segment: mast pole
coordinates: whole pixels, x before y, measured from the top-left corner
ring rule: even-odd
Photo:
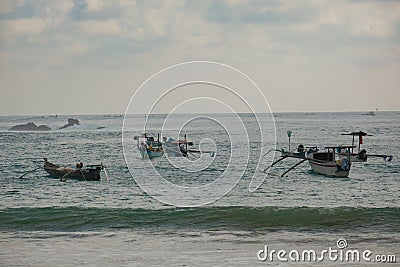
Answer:
[[[292,132],[293,131],[289,130],[287,131],[287,135],[289,139],[289,152],[290,150],[290,141]]]
[[[186,134],[184,135],[185,139],[185,143],[186,151],[188,151],[188,147],[187,138]]]

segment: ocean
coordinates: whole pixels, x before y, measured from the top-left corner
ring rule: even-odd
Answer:
[[[274,166],[256,191],[248,190],[254,173],[268,166],[266,161],[257,167],[258,158],[251,153],[248,160],[244,154],[232,153],[246,147],[245,139],[236,146],[230,146],[230,136],[240,132],[232,114],[208,114],[215,122],[203,118],[194,121],[181,130],[196,145],[203,139],[205,148],[218,151],[214,157],[208,154],[170,159],[181,168],[171,165],[167,158],[156,158],[149,162],[140,158],[140,154],[135,150],[127,164],[123,154],[130,156],[122,144],[123,115],[25,116],[1,116],[0,123],[0,266],[73,266],[77,265],[98,266],[264,266],[333,266],[349,264],[353,266],[381,266],[385,263],[393,267],[400,257],[400,177],[399,152],[400,112],[376,112],[376,116],[364,115],[360,112],[327,113],[274,113],[276,129],[276,149],[288,148],[287,130],[292,130],[291,149],[295,149],[300,142],[306,146],[351,145],[351,137],[341,134],[356,131],[364,131],[371,135],[364,138],[362,146],[371,154],[393,154],[393,160],[389,162],[379,158],[370,158],[365,163],[352,163],[349,178],[329,177],[314,173],[306,162],[283,177],[279,176],[298,161],[290,159]],[[103,172],[101,181],[79,181],[68,179],[64,182],[51,177],[41,168],[20,178],[20,176],[43,165],[44,156],[51,162],[72,167],[79,161],[87,165],[102,163],[107,167],[108,182]],[[235,177],[233,186],[222,192],[216,187],[205,187],[201,196],[173,195],[151,175],[155,170],[170,183],[195,188],[214,184],[231,164],[230,159],[234,155],[238,161],[230,170],[229,178]],[[260,141],[253,137],[258,133],[252,115],[240,114],[248,133],[250,151],[260,152]],[[30,122],[47,125],[54,130],[48,132],[21,132],[7,131],[11,126]],[[143,130],[144,115],[131,115],[125,122],[130,133],[140,134]],[[147,130],[155,136],[166,115],[153,115]],[[70,117],[79,119],[80,125],[58,130]],[[360,251],[360,259],[350,261],[344,256],[348,250]],[[316,251],[316,259],[301,257],[303,251]],[[218,125],[217,121],[232,122],[228,130]],[[330,259],[322,250],[337,250]],[[177,207],[169,204],[175,201],[191,207]],[[209,197],[207,205],[195,205],[202,202],[201,197]],[[190,120],[191,114],[182,114],[180,119]],[[264,146],[273,149],[274,143],[266,142]],[[262,113],[260,123],[264,123]]]

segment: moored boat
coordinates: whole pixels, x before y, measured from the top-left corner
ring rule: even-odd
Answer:
[[[100,174],[104,167],[102,164],[98,165],[90,165],[84,168],[82,163],[78,163],[78,165],[75,169],[68,167],[63,167],[52,163],[47,160],[47,158],[44,158],[44,164],[43,168],[50,176],[61,179],[61,180],[72,179],[92,181],[97,181],[101,178]]]
[[[330,147],[324,147],[328,150],[324,151],[309,151],[307,154],[307,159],[311,167],[315,172],[329,176],[340,177],[348,177],[350,170],[351,166],[351,162],[348,154],[347,156],[340,156],[336,154],[336,149],[349,149],[354,147],[352,146],[332,146]]]
[[[179,140],[181,139],[176,140],[172,138],[167,139],[166,137],[163,137],[163,149],[165,153],[168,157],[188,157],[188,152],[190,151],[187,146],[192,146],[193,142],[187,140],[186,135],[184,135],[184,140]]]
[[[156,141],[152,135],[151,137],[148,133],[144,133],[140,136],[135,136],[134,138],[137,142],[137,148],[139,151],[142,158],[143,159],[147,158],[151,159],[164,156],[164,152],[162,144],[159,139],[160,137],[159,133]]]

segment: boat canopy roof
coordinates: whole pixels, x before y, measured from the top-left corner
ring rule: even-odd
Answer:
[[[344,133],[341,135],[345,135],[360,136],[371,136],[369,135],[365,132],[361,131],[358,132]]]
[[[189,145],[193,145],[193,142],[192,141],[184,140],[173,140],[175,141],[171,141],[168,143],[177,144],[185,144],[187,143]]]
[[[357,147],[353,145],[354,146],[345,146],[341,145],[343,146],[327,146],[324,148],[328,149],[343,148],[353,148]]]

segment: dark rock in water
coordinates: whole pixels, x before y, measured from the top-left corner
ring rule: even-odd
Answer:
[[[37,127],[37,131],[50,131],[51,129],[51,128],[45,125],[41,125]]]
[[[11,131],[50,131],[51,129],[51,128],[45,125],[42,125],[38,126],[35,124],[31,122],[29,123],[17,125],[14,126],[9,129]]]
[[[69,122],[58,129],[62,129],[76,125],[79,125],[80,124],[78,119],[73,118],[69,118],[68,121]]]

